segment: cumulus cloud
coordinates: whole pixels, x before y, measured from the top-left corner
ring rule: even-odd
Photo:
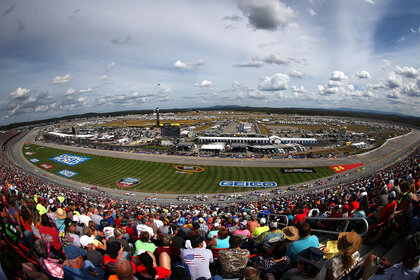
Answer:
[[[284,58],[279,54],[272,54],[262,58],[252,58],[250,61],[234,65],[236,67],[248,67],[259,68],[263,66],[266,64],[287,65],[289,64],[289,60]]]
[[[262,91],[273,91],[284,90],[288,89],[288,84],[290,81],[289,75],[285,74],[275,73],[273,76],[269,77],[264,77],[261,82],[258,86],[258,89]]]
[[[287,6],[282,2],[278,0],[240,0],[238,3],[238,7],[242,12],[248,19],[249,24],[256,29],[275,30],[284,27],[292,21],[296,16],[296,14],[293,9]]]
[[[401,89],[401,93],[405,94],[411,97],[420,97],[420,89],[416,83],[412,82],[406,84],[404,84]]]
[[[407,78],[411,78],[414,79],[418,77],[419,75],[418,71],[415,68],[406,66],[402,67],[398,66],[396,66],[396,73]]]
[[[263,59],[262,61],[268,64],[275,64],[279,65],[288,64],[289,62],[288,60],[283,58],[278,54],[271,54]]]
[[[338,81],[342,82],[347,80],[349,78],[341,71],[334,71],[331,76],[330,80],[334,81]]]
[[[201,68],[205,63],[204,61],[200,59],[200,60],[193,62],[183,62],[179,60],[178,60],[174,63],[174,67],[175,69],[186,70],[197,70]]]
[[[289,76],[298,78],[302,78],[304,77],[304,73],[300,71],[293,69],[289,71]]]
[[[386,96],[387,98],[392,99],[400,99],[401,97],[401,95],[399,91],[397,90],[393,90],[389,92],[388,93]]]
[[[90,87],[86,89],[81,89],[80,88],[79,93],[83,94],[81,93],[92,93],[93,91],[94,90]]]
[[[307,12],[312,16],[318,15],[317,14],[313,9],[309,8],[308,7]]]
[[[213,82],[206,80],[204,80],[199,83],[195,83],[195,86],[204,87],[211,87],[213,84]]]
[[[307,93],[307,89],[306,91],[305,88],[302,86],[298,87],[294,85],[292,85],[291,88],[292,92],[295,93]]]
[[[108,71],[109,71],[116,66],[116,62],[112,62],[106,66],[105,70]]]
[[[72,80],[72,76],[71,78],[70,74],[66,74],[65,76],[57,76],[51,81],[55,84],[62,84],[70,82]]]
[[[396,75],[396,73],[394,72],[390,72],[388,75],[387,79],[387,83],[386,83],[389,88],[392,89],[403,86],[402,85],[402,80],[401,76]]]
[[[29,97],[29,93],[30,91],[29,89],[21,88],[20,87],[14,91],[10,93],[10,97],[13,99],[18,100],[23,100]]]
[[[77,93],[77,91],[71,88],[70,88],[66,91],[66,95],[72,95],[76,93]]]
[[[362,79],[371,79],[371,76],[369,72],[365,70],[361,70],[363,71],[356,72],[355,75],[357,78]]]

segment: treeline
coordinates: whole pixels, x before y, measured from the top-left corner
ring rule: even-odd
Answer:
[[[418,117],[393,114],[389,114],[376,112],[369,112],[349,110],[344,109],[340,110],[321,109],[313,108],[282,108],[260,107],[255,107],[231,105],[229,106],[217,106],[202,108],[191,108],[181,109],[177,108],[171,109],[160,109],[161,114],[171,112],[175,113],[195,111],[199,110],[204,111],[217,111],[222,110],[248,112],[262,112],[268,114],[297,114],[299,115],[338,116],[382,120],[416,126],[420,127],[420,118]],[[63,121],[75,119],[103,117],[113,117],[137,114],[149,114],[153,112],[153,110],[137,110],[121,111],[102,113],[88,113],[76,115],[72,115],[61,117],[26,122],[14,123],[4,126],[0,126],[0,130],[7,130],[27,126],[37,126],[57,123]]]

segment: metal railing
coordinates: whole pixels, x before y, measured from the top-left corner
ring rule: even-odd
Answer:
[[[333,231],[318,229],[314,228],[310,229],[314,232],[317,232],[327,234],[334,234],[338,235],[343,232],[347,232],[350,222],[354,222],[359,221],[365,225],[364,230],[362,233],[358,233],[359,235],[364,236],[368,232],[368,228],[369,226],[367,221],[363,218],[328,218],[310,217],[306,217],[302,220],[301,224],[302,223],[306,220],[325,221],[346,221],[345,225],[341,231]]]

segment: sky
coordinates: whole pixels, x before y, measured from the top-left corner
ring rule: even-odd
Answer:
[[[0,5],[0,125],[17,122],[93,112],[107,112],[129,110],[185,108],[221,105],[315,108],[349,108],[400,113],[420,117],[420,0],[215,0],[211,1],[157,0],[152,1],[132,0],[61,0],[1,0]]]

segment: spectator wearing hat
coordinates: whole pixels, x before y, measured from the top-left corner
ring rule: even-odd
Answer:
[[[269,231],[267,231],[261,234],[255,241],[256,244],[262,244],[266,249],[270,249],[271,250],[273,244],[283,239],[284,239],[283,234],[281,230],[277,228],[279,224],[275,221],[270,221],[269,226]]]
[[[199,235],[194,235],[191,239],[191,243],[192,249],[186,249],[181,252],[181,257],[183,262],[187,264],[191,275],[192,280],[195,280],[202,277],[209,280],[212,276],[210,272],[209,266],[213,261],[213,256],[212,252],[208,249],[203,249],[204,243],[203,238]]]
[[[240,221],[238,229],[236,229],[233,233],[233,235],[238,235],[242,237],[242,239],[249,238],[251,234],[251,233],[247,228],[247,220]]]
[[[229,240],[229,249],[223,250],[219,253],[219,260],[221,267],[221,276],[226,279],[237,278],[240,276],[240,270],[245,267],[247,263],[250,256],[250,252],[246,249],[242,250],[240,246],[242,239],[240,236],[232,236]]]
[[[209,231],[209,228],[207,224],[206,223],[205,219],[203,217],[199,217],[198,220],[197,220],[200,226],[200,230],[204,232],[206,235]]]
[[[79,248],[81,247],[80,240],[80,236],[78,235],[75,222],[69,218],[65,218],[65,229],[62,235],[61,239],[63,247],[65,247],[71,244]]]
[[[360,253],[358,251],[362,242],[362,238],[354,231],[346,232],[340,233],[337,243],[337,248],[340,254],[328,260],[325,264],[327,272],[326,280],[330,280],[337,279],[341,279],[345,276],[356,267],[363,263],[363,259],[360,257]]]
[[[301,251],[297,256],[297,268],[294,268],[288,271],[282,276],[281,280],[294,280],[303,279],[320,280],[324,280],[326,276],[326,269],[324,265],[324,256],[323,252],[316,247],[310,247]]]
[[[84,250],[73,245],[68,245],[64,250],[65,255],[66,255],[69,266],[63,266],[64,275],[64,279],[76,280],[80,280],[103,279],[103,274],[101,278],[101,276],[95,269],[94,265],[88,260],[84,261],[83,257],[86,256],[86,252]]]
[[[41,224],[39,228],[39,232],[41,236],[41,239],[45,240],[47,242],[52,246],[54,247],[54,249],[58,251],[61,250],[62,245],[60,241],[59,233],[51,224],[49,218],[46,213],[41,216]]]
[[[80,243],[82,247],[86,252],[86,255],[87,259],[91,261],[95,266],[99,266],[99,267],[103,265],[103,256],[100,252],[96,251],[96,246],[94,245],[94,241],[93,237],[86,235],[82,235],[80,238]]]
[[[314,236],[316,235],[311,235],[311,228],[309,224],[305,222],[301,224],[300,224],[298,229],[299,231],[299,235],[300,239],[290,244],[287,249],[286,254],[290,259],[292,266],[296,266],[297,264],[297,255],[302,251],[310,247],[313,247],[318,248],[319,246],[319,242],[318,237]]]
[[[67,217],[66,212],[64,209],[60,208],[58,208],[56,212],[56,220],[55,218],[54,222],[56,226],[58,231],[60,232],[64,231],[65,226],[64,223],[65,218]]]
[[[221,227],[222,227],[219,222],[215,222],[213,225],[213,229],[207,234],[207,238],[211,240],[216,235],[217,235],[218,232]]]

